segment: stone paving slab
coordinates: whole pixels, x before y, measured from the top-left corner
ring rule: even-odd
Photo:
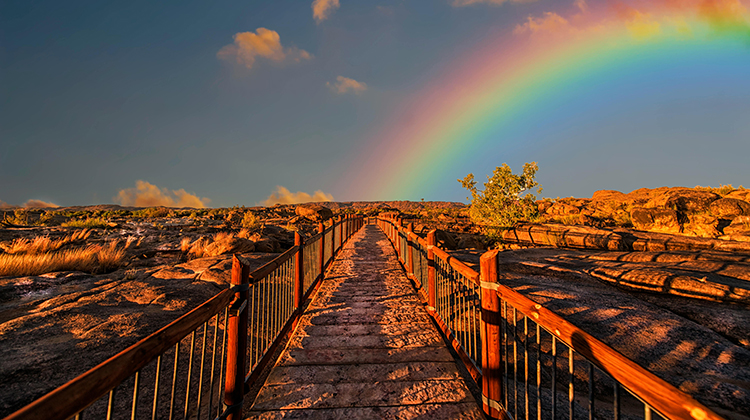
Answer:
[[[383,363],[393,362],[397,363],[408,362],[442,362],[454,360],[449,351],[444,347],[413,347],[397,349],[387,348],[352,348],[354,347],[307,349],[292,349],[286,352],[279,360],[279,365],[329,364]]]
[[[401,269],[389,242],[376,226],[370,224],[355,234],[339,255],[302,318],[293,337],[260,391],[248,416],[257,419],[299,418],[328,419],[478,419],[485,418],[457,369],[456,363],[417,296],[415,290]]]
[[[390,407],[386,406],[347,408],[279,410],[262,412],[251,412],[250,416],[255,419],[265,420],[286,419],[294,420],[299,419],[324,420],[380,419],[455,419],[459,420],[484,419],[476,408],[476,403],[470,401],[469,403],[429,404]]]
[[[375,378],[385,381],[418,381],[431,379],[436,380],[452,380],[460,378],[453,361],[447,362],[420,362],[352,365],[337,365],[331,366],[323,365],[277,366],[266,381],[266,385],[274,385],[294,383],[301,377],[309,377],[308,383],[353,383],[360,382],[365,383]]]
[[[265,385],[264,390],[264,399],[255,403],[253,409],[258,411],[278,409],[307,408],[335,408],[344,407],[412,405],[428,403],[442,403],[471,402],[475,400],[461,381],[453,380],[423,380],[421,381],[389,381],[375,382],[371,381],[354,383],[349,382],[333,384],[299,384],[295,383],[275,385]]]
[[[322,348],[331,348],[335,347],[342,348],[392,348],[413,347],[436,346],[443,346],[442,338],[435,332],[431,333],[413,332],[414,333],[391,335],[355,335],[342,340],[340,336],[328,336],[324,335],[306,336],[298,335],[292,338],[290,346],[309,349]]]

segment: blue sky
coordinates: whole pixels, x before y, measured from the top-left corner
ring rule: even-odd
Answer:
[[[141,179],[179,203],[179,189],[203,199],[210,206],[254,205],[262,202],[279,186],[312,194],[317,190],[337,200],[366,199],[463,200],[466,195],[455,182],[414,197],[369,197],[341,187],[354,158],[370,135],[389,123],[390,112],[451,64],[453,59],[501,28],[512,27],[532,15],[569,7],[574,1],[541,0],[525,3],[481,1],[463,7],[447,0],[343,1],[321,22],[314,19],[311,1],[122,2],[5,0],[0,5],[0,203],[19,205],[33,198],[66,206],[115,202],[122,190],[133,189]],[[684,75],[705,78],[715,74],[736,78],[730,83],[703,83],[701,90],[684,92],[685,85],[674,79],[646,102],[653,107],[625,106],[619,115],[609,112],[616,108],[592,109],[592,116],[569,115],[579,123],[563,135],[558,127],[546,131],[530,122],[528,135],[543,136],[550,142],[497,151],[497,162],[478,155],[475,172],[479,178],[507,160],[516,170],[525,161],[539,161],[544,196],[589,196],[597,189],[632,189],[665,185],[748,184],[750,82],[735,68],[722,73],[714,66]],[[628,153],[625,144],[597,144],[596,138],[634,118],[627,113],[655,116],[637,130],[640,139],[672,146],[675,160],[648,163],[647,147],[640,145],[637,154]],[[257,32],[259,27],[278,33],[283,57],[256,56],[250,66],[217,55],[238,33]],[[626,181],[606,168],[595,169],[597,160],[623,152],[638,175]],[[470,165],[446,169],[446,179],[462,178]],[[337,88],[342,76],[363,85],[361,90]],[[659,108],[659,100],[673,103],[683,97],[682,105]],[[711,94],[724,85],[721,95]],[[566,139],[555,143],[554,135]]]

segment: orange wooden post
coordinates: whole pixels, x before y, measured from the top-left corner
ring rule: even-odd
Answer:
[[[483,410],[491,419],[510,419],[501,403],[502,391],[502,380],[504,372],[502,371],[500,327],[502,320],[500,309],[500,301],[497,294],[496,284],[498,280],[497,269],[497,259],[498,251],[494,250],[483,254],[480,260],[481,277],[481,314],[480,329],[482,348],[482,390]]]
[[[336,220],[334,219],[330,219],[332,220],[331,241],[331,262],[332,262],[335,256],[335,238]]]
[[[412,241],[415,235],[413,231],[414,227],[414,223],[409,223],[407,233],[407,245],[408,259],[407,257],[408,265],[408,272],[414,277],[414,263],[412,247],[414,246]]]
[[[239,420],[243,418],[243,404],[248,323],[249,267],[241,263],[235,254],[232,261],[231,285],[238,288],[234,300],[230,308],[228,324],[227,362],[224,401],[229,410],[227,420]]]
[[[400,235],[400,229],[398,229],[400,226],[400,218],[395,225],[394,223],[394,246],[396,250],[397,256],[399,261],[403,262],[401,258]]]
[[[337,244],[337,248],[335,249],[339,250],[341,247],[343,243],[343,231],[342,216],[338,216],[337,222],[338,226],[339,234],[339,240]]]
[[[299,247],[295,256],[295,275],[294,279],[295,301],[295,308],[298,312],[297,317],[301,315],[299,312],[302,306],[304,293],[304,270],[303,249],[304,245],[302,237],[299,233],[295,231],[295,246]]]
[[[324,258],[325,250],[325,227],[323,223],[319,221],[318,230],[321,236],[320,240],[319,255],[320,279],[322,280],[324,277],[324,268],[325,262]]]
[[[435,311],[436,301],[436,273],[434,252],[432,248],[436,246],[436,230],[431,230],[427,235],[427,240],[428,248],[427,252],[428,266],[428,310]]]

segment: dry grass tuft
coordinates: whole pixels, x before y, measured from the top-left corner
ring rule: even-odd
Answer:
[[[697,190],[706,191],[715,193],[723,197],[732,192],[736,190],[744,190],[745,188],[741,185],[735,189],[731,184],[726,185],[720,184],[720,186],[716,188],[708,186],[707,187],[699,186],[694,187]]]
[[[21,238],[13,240],[10,244],[6,244],[0,243],[0,247],[6,254],[30,254],[34,255],[38,254],[47,253],[58,250],[66,245],[87,240],[91,235],[93,231],[86,229],[85,230],[77,231],[70,235],[57,239],[52,239],[47,236],[43,236],[31,238]]]
[[[105,228],[110,227],[106,219],[100,218],[86,218],[88,219],[72,220],[61,224],[62,227],[84,228],[86,229],[101,228]]]
[[[191,242],[189,238],[183,238],[181,244],[181,248],[182,252],[186,255],[188,259],[200,258],[204,256],[206,248],[213,242],[210,239],[205,237],[201,237]]]
[[[124,264],[126,257],[126,250],[134,242],[129,240],[121,247],[119,239],[102,244],[95,244],[80,248],[53,252],[0,254],[0,276],[18,276],[35,275],[58,271],[82,271],[92,273],[97,273],[111,271]]]
[[[216,233],[213,238],[203,237],[197,239],[191,242],[189,238],[183,238],[181,242],[181,250],[187,259],[192,259],[218,255],[224,252],[222,249],[226,250],[232,243],[235,238],[248,239],[251,235],[250,230],[244,229],[237,234],[233,233],[223,232]],[[208,249],[213,245],[212,250]]]

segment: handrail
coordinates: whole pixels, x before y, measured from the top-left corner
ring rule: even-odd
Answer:
[[[542,330],[551,336],[551,354],[552,378],[550,383],[552,399],[551,411],[554,419],[556,407],[556,380],[557,362],[562,353],[556,354],[556,342],[568,346],[569,370],[569,410],[571,418],[576,403],[573,398],[574,353],[581,354],[589,364],[589,415],[593,416],[594,400],[594,367],[615,380],[613,413],[619,413],[619,386],[623,387],[644,403],[645,418],[650,418],[652,410],[670,419],[719,420],[720,416],[694,399],[550,310],[510,288],[499,283],[497,251],[489,251],[481,257],[481,274],[475,271],[436,246],[433,230],[425,242],[420,239],[415,242],[427,245],[430,268],[436,266],[435,260],[442,260],[460,275],[476,283],[481,289],[479,300],[481,304],[481,360],[472,359],[456,335],[462,333],[451,328],[451,319],[443,319],[459,312],[454,308],[447,308],[448,312],[439,309],[441,297],[445,306],[458,305],[463,313],[472,308],[465,301],[466,293],[471,293],[470,289],[459,289],[461,301],[456,304],[449,303],[457,296],[439,296],[444,290],[436,291],[434,275],[431,271],[428,287],[428,309],[450,341],[482,390],[483,409],[491,418],[504,419],[511,418],[509,411],[512,405],[515,419],[522,411],[529,417],[529,361],[532,357],[528,347],[536,340],[536,398],[534,408],[541,419],[542,406],[541,387]],[[403,227],[397,219],[378,217],[378,224],[392,243],[404,268],[413,276],[413,267],[401,258],[403,242],[395,239],[405,236],[409,247],[413,233]],[[516,378],[522,367],[514,365],[519,357],[517,345],[523,345],[525,369],[525,378]],[[523,408],[518,405],[519,379],[525,387],[526,404]],[[522,315],[523,333],[519,332],[517,313]],[[529,329],[528,322],[538,325],[535,334]],[[509,397],[511,387],[516,399]],[[452,279],[454,285],[461,284]]]
[[[140,406],[140,410],[151,408],[151,418],[157,418],[159,396],[163,393],[159,386],[159,375],[165,353],[174,347],[174,357],[171,398],[169,405],[170,416],[184,402],[184,416],[188,416],[191,398],[197,397],[197,415],[206,408],[213,419],[213,396],[224,397],[224,408],[217,407],[216,418],[232,420],[242,418],[242,401],[246,386],[259,377],[264,366],[271,362],[276,347],[292,332],[302,313],[302,302],[323,279],[325,266],[331,263],[346,241],[364,225],[363,217],[339,217],[327,230],[320,224],[318,233],[304,241],[296,234],[296,244],[269,262],[250,273],[250,261],[239,255],[233,257],[231,288],[222,291],[186,314],[93,368],[8,416],[3,420],[38,419],[64,420],[74,416],[78,419],[85,410],[109,392],[110,397],[106,408],[108,417],[116,407],[114,389],[134,375],[131,418],[139,411],[139,378],[142,369],[157,359],[153,397],[153,407]],[[192,335],[184,401],[175,398],[181,342]],[[315,270],[317,274],[309,290],[302,290],[304,271],[301,266],[303,261],[302,255],[308,249],[313,249]],[[196,390],[189,388],[197,372],[193,372],[194,356],[200,350],[200,372]],[[210,375],[204,379],[204,364],[211,339],[213,343],[210,352]],[[220,315],[223,311],[223,338],[218,342]],[[328,233],[339,242],[329,245],[326,239]],[[202,330],[202,346],[195,341]],[[213,333],[209,334],[209,323],[213,319]],[[221,347],[218,370],[215,365]],[[324,255],[329,248],[331,252],[327,260]],[[247,361],[251,365],[246,375]],[[208,387],[203,389],[204,382],[209,382]],[[250,359],[246,359],[246,352],[250,352]],[[201,399],[208,396],[204,405]],[[248,319],[251,312],[254,318]]]
[[[189,333],[225,308],[233,299],[235,292],[231,289],[226,289],[181,317],[67,383],[5,418],[5,420],[38,419],[65,418],[84,409],[92,402],[103,396],[125,379],[149,363],[157,356],[181,340]]]
[[[550,332],[554,332],[556,338],[583,356],[600,369],[628,388],[656,410],[670,418],[702,419],[722,419],[719,416],[691,397],[637,364],[606,344],[594,337],[557,314],[510,288],[498,283],[482,284],[482,286],[490,289],[494,289],[500,299],[505,300],[526,317],[533,318],[536,323]],[[489,257],[495,257],[496,251],[491,251]]]
[[[300,248],[300,246],[293,246],[273,260],[258,268],[249,275],[251,284],[261,280],[295,255]],[[250,264],[248,260],[242,261],[246,265]]]
[[[452,256],[443,250],[434,245],[433,251],[436,257],[445,260],[453,268],[464,276],[478,285],[480,284],[480,274],[475,271],[457,258]]]

